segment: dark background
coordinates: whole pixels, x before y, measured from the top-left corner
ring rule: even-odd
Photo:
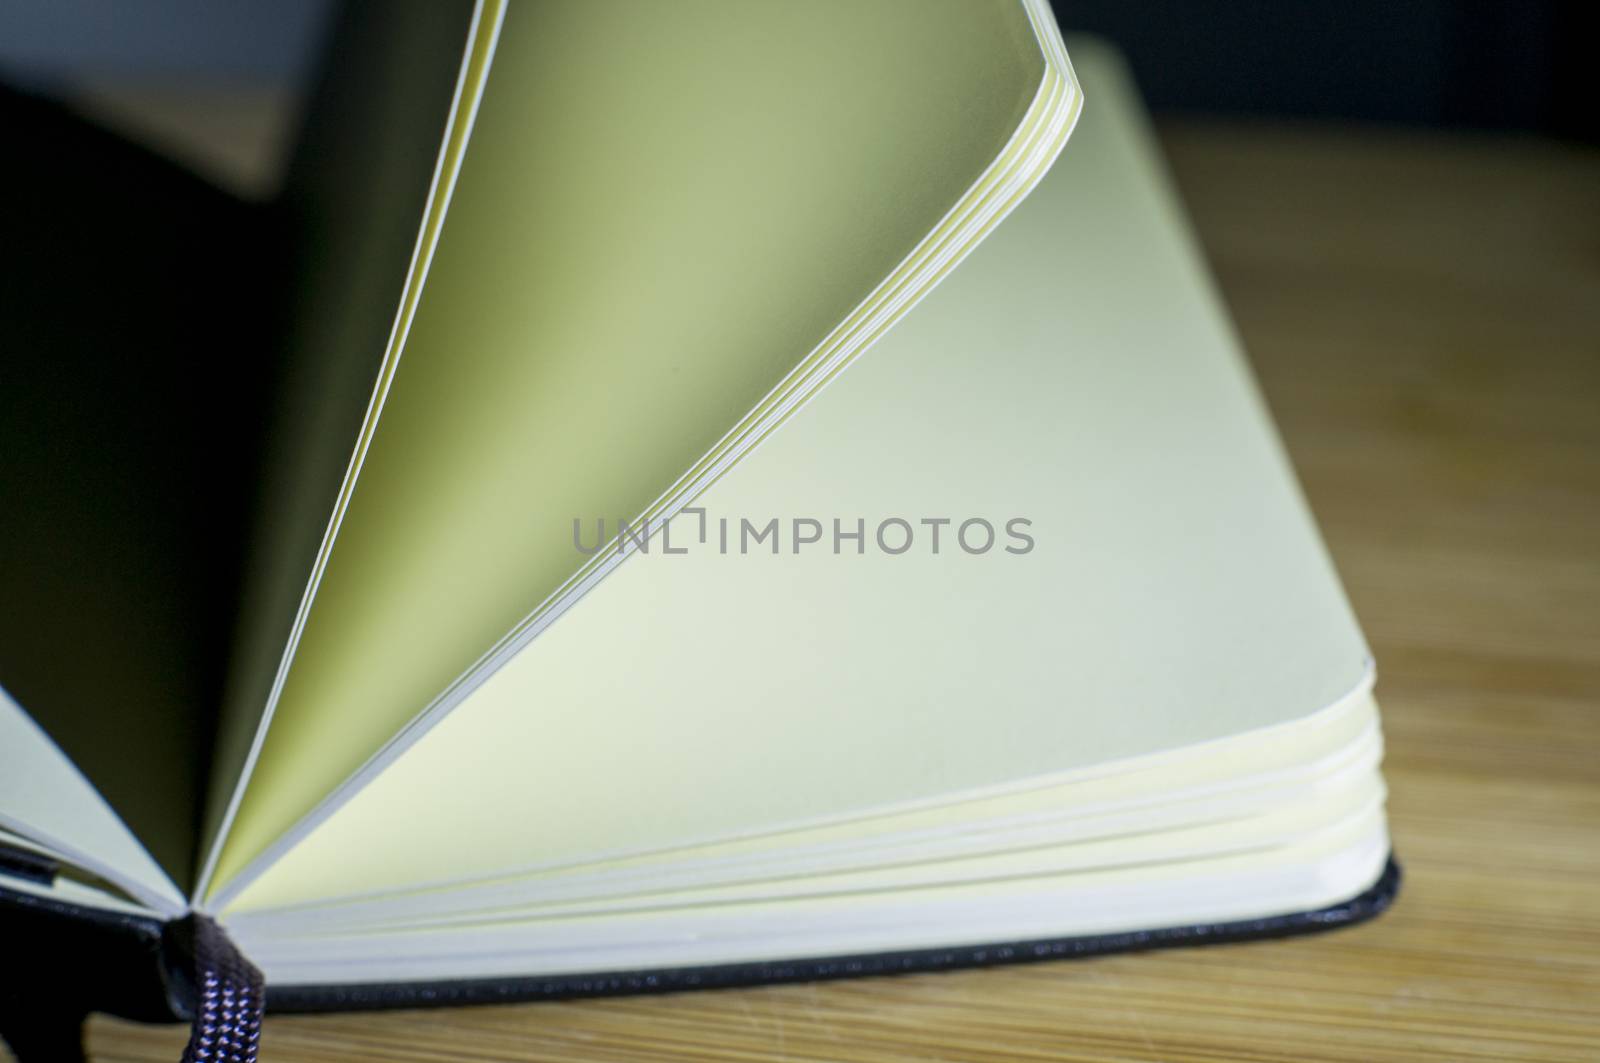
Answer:
[[[1435,127],[1516,130],[1600,143],[1600,100],[1588,72],[1597,45],[1595,3],[1561,0],[1053,0],[1063,28],[1101,33],[1123,47],[1154,110],[1170,114],[1361,121]],[[189,79],[197,75],[288,86],[301,82],[326,28],[333,0],[11,0],[0,5],[0,76],[36,83],[127,78]]]
[[[1600,141],[1600,93],[1594,86],[1599,5],[1568,0],[1323,0],[1176,0],[1052,0],[1063,29],[1093,31],[1118,43],[1128,56],[1151,108],[1159,113],[1256,116],[1265,118],[1334,119],[1441,127],[1528,131],[1590,142]]]

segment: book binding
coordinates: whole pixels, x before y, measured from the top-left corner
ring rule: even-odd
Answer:
[[[193,915],[173,922],[90,909],[0,887],[0,939],[12,943],[17,960],[0,977],[0,1032],[20,1062],[83,1059],[80,1028],[88,1014],[95,1011],[146,1022],[189,1021],[194,1029],[184,1061],[253,1062],[262,1012],[297,1013],[472,1005],[682,991],[954,970],[1197,945],[1270,939],[1352,926],[1377,916],[1393,903],[1401,883],[1401,868],[1392,855],[1378,879],[1356,897],[1316,910],[1235,921],[1134,931],[888,953],[664,969],[414,983],[263,987],[260,975],[207,917]]]

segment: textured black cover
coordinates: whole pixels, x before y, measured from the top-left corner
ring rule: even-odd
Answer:
[[[18,1060],[75,1063],[83,1059],[80,1026],[89,1012],[100,1011],[142,1021],[161,1022],[189,1018],[193,991],[192,981],[173,982],[166,929],[159,920],[90,909],[0,887],[0,1035]]]

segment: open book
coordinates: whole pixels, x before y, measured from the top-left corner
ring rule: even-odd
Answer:
[[[1082,90],[1044,0],[887,0],[850,4],[481,3],[356,6],[340,30],[281,202],[254,209],[30,100],[9,101],[8,136],[54,146],[12,157],[0,373],[0,907],[19,927],[78,920],[165,945],[164,925],[203,912],[263,971],[276,1006],[312,1008],[663,987],[981,962],[1327,926],[1380,910],[1392,890],[1370,657],[1175,205],[1125,74],[1101,46],[1079,48]],[[144,1015],[193,1007],[176,978],[96,1005]]]

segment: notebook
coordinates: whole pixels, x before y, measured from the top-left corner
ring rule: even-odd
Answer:
[[[281,197],[247,205],[36,100],[10,99],[8,127],[54,148],[21,154],[6,202],[20,238],[5,258],[0,483],[0,919],[44,953],[99,959],[94,972],[48,960],[11,995],[157,1020],[205,1011],[206,956],[248,960],[278,1010],[356,1008],[655,990],[973,965],[1323,929],[1381,912],[1394,894],[1371,658],[1170,187],[1126,70],[1103,43],[1063,43],[1044,0],[889,0],[853,5],[482,3],[352,6],[341,22]]]

